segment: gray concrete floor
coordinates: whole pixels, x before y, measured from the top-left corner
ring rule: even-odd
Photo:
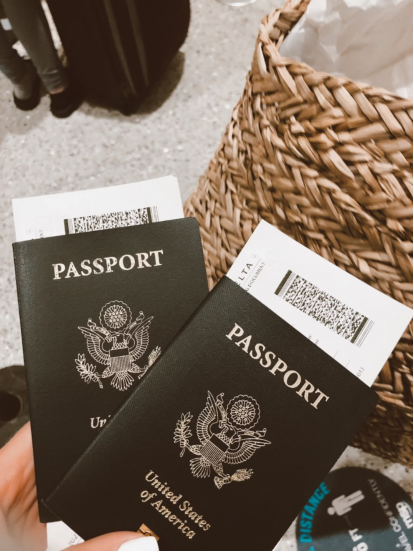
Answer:
[[[49,112],[47,96],[43,98],[40,106],[33,112],[26,114],[14,109],[10,83],[0,74],[0,202],[2,209],[0,236],[0,293],[1,301],[0,334],[2,345],[0,349],[0,367],[23,363],[11,246],[14,236],[11,203],[12,198],[126,183],[169,174],[175,174],[179,180],[183,198],[187,198],[196,185],[219,143],[221,135],[230,117],[232,108],[240,97],[253,52],[254,44],[261,18],[274,8],[283,4],[283,0],[259,0],[255,4],[241,8],[226,7],[213,0],[192,0],[192,20],[188,39],[162,80],[157,85],[151,98],[145,101],[137,114],[127,117],[117,112],[86,104],[67,120],[55,120]],[[340,465],[366,466],[382,471],[401,484],[407,491],[412,492],[412,472],[401,466],[380,460],[349,447],[340,461]],[[291,529],[278,546],[279,550],[296,549]]]

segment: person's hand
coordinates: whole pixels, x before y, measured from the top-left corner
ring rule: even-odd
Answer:
[[[30,426],[26,424],[0,451],[0,550],[45,550],[47,546],[46,524],[42,524],[39,520],[32,445]],[[90,540],[66,549],[71,551],[114,550],[159,550],[154,537],[144,537],[132,532],[114,532]]]

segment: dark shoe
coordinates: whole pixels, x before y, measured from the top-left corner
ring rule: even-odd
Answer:
[[[23,111],[29,111],[35,109],[39,105],[40,101],[40,91],[41,83],[40,78],[36,74],[32,90],[32,93],[30,97],[26,99],[19,99],[13,92],[13,98],[15,106],[19,109]]]
[[[50,94],[51,101],[50,105],[50,109],[53,115],[58,118],[67,118],[81,105],[83,100],[81,94],[75,90],[72,84],[69,84],[66,89],[62,92],[55,94]]]

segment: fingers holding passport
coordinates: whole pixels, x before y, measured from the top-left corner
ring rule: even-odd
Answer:
[[[30,424],[26,424],[0,451],[0,550],[45,550],[47,545],[46,540],[46,524],[40,523],[38,514]],[[123,531],[109,533],[92,539],[66,549],[70,551],[118,551],[154,551],[159,550],[156,539],[152,537],[145,537],[135,532]]]
[[[9,442],[0,449],[0,550],[43,550],[47,547],[46,534],[46,525],[39,521],[31,434],[30,424],[26,424]]]
[[[153,537],[148,537],[140,536],[136,533],[130,532],[113,532],[92,539],[66,549],[68,551],[124,551],[155,551],[159,550],[156,539]]]

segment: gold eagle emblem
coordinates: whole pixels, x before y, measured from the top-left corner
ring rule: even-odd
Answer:
[[[117,300],[106,303],[100,312],[99,319],[100,325],[95,324],[89,317],[86,328],[80,325],[79,329],[86,339],[87,350],[91,357],[98,363],[107,366],[101,374],[97,373],[95,366],[86,362],[85,354],[80,354],[76,360],[77,369],[83,380],[89,383],[94,380],[103,389],[102,379],[111,377],[111,385],[119,391],[124,391],[130,387],[134,381],[132,374],[138,374],[138,379],[142,378],[161,353],[161,349],[157,347],[150,353],[147,365],[140,367],[136,363],[143,355],[149,346],[149,330],[153,317],[145,317],[142,310],[133,322],[131,310],[126,303]]]
[[[189,441],[192,435],[189,426],[193,416],[189,412],[181,415],[181,418],[177,421],[174,433],[174,442],[179,444],[182,450],[180,455],[183,456],[186,449],[197,457],[190,460],[190,469],[194,477],[203,478],[209,477],[212,470],[217,474],[214,478],[214,482],[217,488],[221,489],[225,484],[244,481],[251,478],[253,469],[239,469],[231,475],[225,474],[223,464],[233,465],[243,463],[250,459],[258,449],[270,444],[268,440],[264,439],[267,430],[254,431],[253,427],[258,423],[260,416],[260,407],[255,399],[247,395],[239,395],[230,400],[225,408],[222,393],[215,398],[209,390],[207,398],[207,404],[197,418],[196,431],[200,444],[191,445]]]

